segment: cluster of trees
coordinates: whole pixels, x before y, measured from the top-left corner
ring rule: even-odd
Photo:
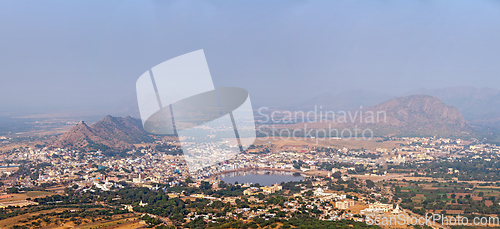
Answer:
[[[495,182],[500,181],[500,176],[497,175],[500,173],[500,162],[496,156],[482,155],[484,157],[490,158],[489,161],[482,158],[473,158],[471,155],[457,160],[452,161],[444,160],[432,161],[423,165],[415,163],[409,163],[397,165],[390,165],[389,169],[394,173],[408,172],[426,174],[423,176],[438,178],[451,179],[455,177],[462,181],[486,181]],[[453,172],[451,174],[447,169],[452,168]],[[460,171],[457,173],[454,172],[456,170]]]
[[[145,222],[148,226],[147,227],[149,228],[153,227],[162,223],[162,221],[154,217],[151,217],[147,214],[145,214],[141,219],[145,221]]]
[[[281,183],[282,189],[284,190],[288,190],[289,192],[289,194],[299,193],[302,189],[300,186],[300,182],[288,182],[286,183]]]
[[[330,183],[328,184],[330,189],[336,191],[352,192],[359,193],[364,193],[364,191],[360,189],[361,184],[360,183],[358,180],[353,179],[345,181],[341,180],[343,179],[339,179],[335,182],[337,183]]]
[[[324,228],[347,229],[356,229],[369,228],[378,229],[378,226],[371,226],[361,222],[356,222],[351,220],[335,221],[322,221],[307,215],[299,215],[289,219],[271,218],[255,217],[245,223],[241,220],[225,219],[218,219],[216,223],[208,223],[202,218],[197,218],[184,225],[184,227],[191,228],[239,228],[243,229],[252,228],[284,228],[284,229],[291,228],[300,228],[309,229]]]
[[[472,200],[473,192],[464,190],[466,189],[455,190],[451,188],[438,190],[441,192],[449,191],[454,192],[460,192],[460,194],[430,194],[417,201],[414,199],[417,194],[418,190],[410,190],[407,192],[402,192],[400,185],[394,188],[394,199],[398,199],[401,198],[401,206],[404,208],[409,209],[418,214],[425,214],[426,210],[442,211],[446,214],[446,210],[463,210],[465,214],[477,213],[484,214],[500,214],[500,206],[496,204],[490,206],[486,206],[486,201],[490,201],[494,203],[499,200],[494,196],[484,196],[484,192],[478,192],[478,196],[482,197],[481,200]],[[466,194],[465,192],[471,192]]]
[[[9,207],[0,209],[0,220],[17,216],[22,215],[27,213],[31,213],[45,210],[49,210],[55,208],[54,206],[49,206],[31,207],[22,209],[18,207],[9,206]]]
[[[372,228],[381,228],[377,226],[370,226],[366,224],[361,222],[357,222],[349,220],[337,221],[323,221],[313,218],[306,216],[300,216],[298,217],[293,217],[287,220],[285,219],[281,219],[271,218],[267,220],[263,218],[256,217],[251,221],[247,223],[237,220],[233,220],[226,222],[219,223],[214,225],[210,224],[207,226],[214,226],[222,228],[259,228],[259,226],[262,228],[268,226],[272,228],[278,228],[278,222],[280,224],[279,228],[302,228],[306,229],[308,228],[312,229],[321,228],[351,229]]]

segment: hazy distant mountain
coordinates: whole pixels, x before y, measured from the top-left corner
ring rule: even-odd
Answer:
[[[437,98],[432,96],[424,95],[413,95],[409,96],[396,98],[382,103],[363,111],[366,117],[367,112],[371,111],[375,113],[380,112],[385,112],[387,119],[383,120],[381,117],[379,122],[374,124],[360,123],[364,128],[370,128],[378,135],[420,136],[437,136],[448,137],[452,136],[457,137],[470,136],[475,132],[467,124],[461,113],[457,108],[447,105]]]
[[[458,108],[461,112],[466,120],[471,121],[471,123],[479,123],[487,125],[489,123],[495,123],[500,117],[500,90],[489,88],[479,88],[462,86],[464,87],[456,87],[437,89],[421,89],[406,93],[407,95],[418,94],[424,94],[434,96],[438,98],[448,105]],[[481,122],[474,122],[477,120],[481,120]],[[487,121],[491,119],[491,122]]]
[[[317,96],[307,100],[283,106],[277,107],[277,109],[295,111],[309,111],[314,110],[315,106],[319,109],[326,111],[347,111],[359,108],[361,106],[365,107],[369,107],[380,103],[389,99],[393,97],[393,96],[386,94],[367,91],[361,90],[355,90],[351,91],[348,91],[336,94],[326,93],[321,94]]]
[[[465,119],[470,125],[482,127],[495,128],[500,129],[500,90],[489,88],[478,88],[466,86],[456,87],[434,89],[420,89],[402,94],[401,96],[418,95],[428,95],[433,96],[439,99],[447,105],[455,107],[460,111]],[[315,106],[322,106],[323,111],[329,110],[334,111],[347,111],[357,109],[361,106],[365,107],[371,107],[395,97],[387,94],[360,90],[358,91],[349,91],[337,94],[324,93],[307,100],[283,106],[277,107],[277,109],[286,110],[301,110],[306,111],[313,110]]]
[[[73,120],[73,119],[86,120],[90,123],[96,122],[106,115],[111,115],[117,117],[123,117],[130,116],[136,118],[140,118],[140,116],[137,99],[135,93],[129,95],[106,106],[85,106],[76,108],[60,109],[54,109],[50,108],[42,109],[37,109],[22,111],[12,111],[0,110],[0,116],[22,118],[46,119],[49,118],[57,118]]]
[[[130,117],[123,118],[119,117],[106,116],[105,118],[89,127],[84,122],[80,122],[69,131],[59,137],[51,146],[63,148],[62,147],[78,149],[96,150],[113,149],[129,149],[133,147],[132,144],[151,141],[144,129],[140,120]]]

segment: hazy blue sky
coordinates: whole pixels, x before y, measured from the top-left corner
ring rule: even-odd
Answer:
[[[238,86],[248,90],[255,105],[285,103],[295,100],[304,100],[324,92],[336,93],[344,90],[359,89],[395,94],[424,87],[435,88],[465,85],[500,89],[500,2],[493,0],[387,1],[177,1],[62,1],[1,1],[0,9],[0,109],[50,108],[101,107],[114,104],[124,98],[135,98],[135,81],[146,70],[168,59],[199,49],[204,49],[215,86]]]

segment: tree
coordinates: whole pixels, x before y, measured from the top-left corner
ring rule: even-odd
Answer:
[[[366,184],[367,188],[371,189],[371,188],[375,187],[375,185],[373,181],[371,180],[366,180]]]
[[[200,184],[200,189],[204,190],[208,190],[212,188],[210,187],[212,187],[210,183],[205,181],[202,181]]]
[[[11,194],[12,193],[19,193],[19,191],[17,187],[15,186],[12,187],[7,190],[7,193]]]
[[[423,208],[418,209],[414,208],[416,209],[413,209],[413,212],[421,215],[425,215],[426,211],[425,208],[421,207]]]

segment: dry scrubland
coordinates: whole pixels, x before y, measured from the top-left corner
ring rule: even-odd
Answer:
[[[139,220],[138,219],[139,215],[130,213],[119,215],[115,215],[108,219],[101,217],[92,218],[88,217],[83,218],[81,217],[74,217],[74,220],[55,217],[50,217],[50,222],[48,223],[43,220],[46,217],[36,220],[30,220],[30,217],[35,217],[41,214],[45,214],[53,212],[60,213],[69,208],[58,208],[56,209],[46,210],[33,213],[29,213],[14,217],[2,220],[0,220],[0,228],[4,228],[6,229],[10,228],[14,225],[27,225],[28,227],[32,227],[33,223],[39,223],[39,228],[56,228],[60,229],[67,228],[95,229],[102,228],[138,228],[147,225]],[[87,209],[87,211],[93,210],[95,209]],[[97,208],[95,210],[103,210]]]
[[[0,199],[0,203],[3,202],[17,201],[22,200],[27,200],[25,199],[30,198],[32,199],[51,195],[55,194],[51,192],[37,191],[30,191],[30,192],[15,194],[7,194],[13,197],[6,198],[4,199]]]

